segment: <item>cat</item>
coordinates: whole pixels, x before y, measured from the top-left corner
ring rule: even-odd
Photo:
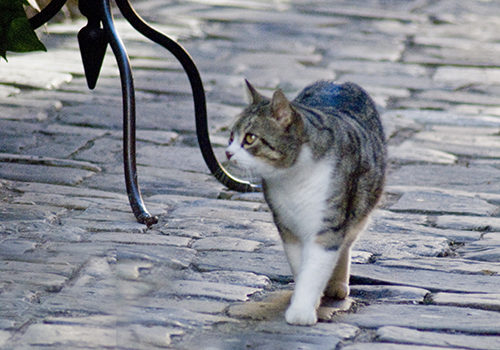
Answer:
[[[233,126],[226,153],[228,159],[261,178],[264,196],[273,215],[296,284],[284,319],[290,324],[301,325],[314,325],[317,321],[317,309],[324,294],[332,298],[345,299],[349,293],[350,257],[351,247],[358,235],[365,227],[371,212],[381,197],[385,179],[386,157],[386,143],[382,124],[374,102],[362,88],[353,83],[338,84],[331,81],[318,81],[305,88],[293,101],[289,101],[281,90],[277,89],[271,98],[264,97],[246,80],[246,87],[250,103],[237,118]]]

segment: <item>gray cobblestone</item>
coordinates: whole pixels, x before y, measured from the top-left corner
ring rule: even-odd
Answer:
[[[106,57],[95,92],[87,89],[75,37],[86,19],[48,24],[48,34],[40,32],[49,52],[10,55],[8,63],[0,62],[0,342],[1,349],[86,349],[90,348],[147,349],[419,349],[499,348],[500,206],[498,132],[500,126],[498,17],[499,3],[492,1],[423,1],[325,0],[276,2],[220,0],[168,3],[158,0],[135,1],[138,12],[158,29],[180,40],[197,64],[206,89],[210,136],[221,161],[231,122],[245,104],[242,86],[246,77],[268,96],[278,85],[291,97],[314,79],[352,80],[363,85],[379,105],[388,138],[390,164],[386,194],[367,231],[356,244],[353,256],[351,299],[339,304],[325,299],[320,310],[321,322],[312,328],[288,326],[282,317],[290,296],[292,278],[271,216],[260,193],[242,194],[227,190],[210,175],[197,148],[190,86],[179,64],[164,49],[149,42],[117,16],[117,27],[131,57],[136,91],[139,182],[149,210],[160,217],[160,223],[148,229],[134,220],[125,195],[121,149],[121,94],[117,68],[110,52]]]

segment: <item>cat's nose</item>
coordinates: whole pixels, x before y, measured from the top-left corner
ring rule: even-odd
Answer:
[[[225,153],[228,160],[232,159],[231,158],[234,154],[232,152],[228,151],[225,152]]]

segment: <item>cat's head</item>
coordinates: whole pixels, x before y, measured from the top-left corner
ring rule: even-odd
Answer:
[[[299,114],[285,96],[281,90],[276,90],[271,99],[263,96],[246,80],[246,88],[250,103],[237,118],[231,130],[231,134],[226,152],[228,159],[236,163],[242,167],[262,177],[272,176],[279,169],[285,169],[293,165],[299,154],[303,140],[303,123]]]

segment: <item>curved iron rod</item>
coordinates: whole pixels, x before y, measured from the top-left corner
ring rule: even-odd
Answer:
[[[204,90],[200,75],[196,66],[190,56],[182,46],[165,35],[157,31],[146,23],[135,11],[128,0],[115,0],[121,12],[127,21],[138,31],[146,37],[170,51],[181,64],[189,79],[193,95],[196,123],[197,136],[200,149],[204,159],[208,167],[217,180],[229,188],[241,192],[252,192],[257,191],[261,187],[251,183],[237,178],[228,173],[226,169],[220,164],[214,155],[209,136],[207,121],[206,102]]]
[[[123,98],[123,147],[125,180],[130,203],[133,211],[138,221],[145,224],[149,227],[157,222],[158,218],[150,214],[145,207],[137,181],[136,158],[136,137],[135,133],[136,129],[135,122],[135,97],[132,73],[129,60],[123,44],[114,27],[113,17],[110,7],[109,0],[102,0],[102,19],[103,25],[108,37],[109,42],[116,59],[120,73]]]
[[[33,29],[35,29],[41,26],[47,22],[59,12],[66,2],[68,0],[52,0],[49,4],[33,17],[29,19],[30,24]]]

